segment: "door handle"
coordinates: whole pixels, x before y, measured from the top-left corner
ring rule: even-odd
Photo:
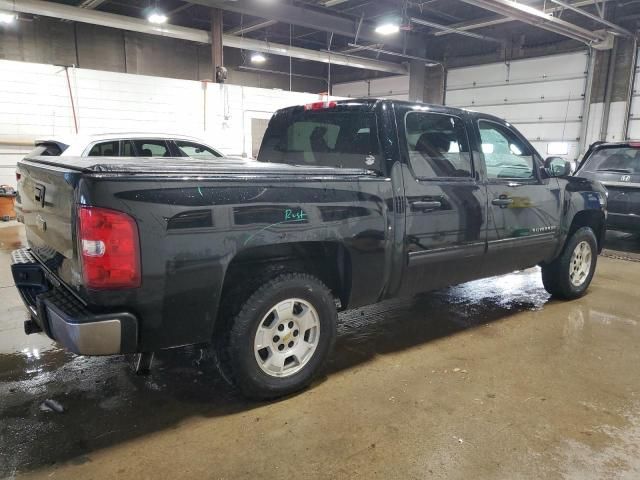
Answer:
[[[513,203],[513,199],[508,197],[498,197],[500,198],[493,199],[492,202],[493,205],[502,207],[506,207],[512,204]]]
[[[42,206],[44,206],[45,186],[37,186],[36,185],[34,198],[36,202],[37,202]]]
[[[442,207],[442,202],[438,201],[415,201],[410,203],[412,210],[419,211],[429,211],[439,209]]]

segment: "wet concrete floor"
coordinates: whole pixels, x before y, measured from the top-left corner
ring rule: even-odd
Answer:
[[[150,376],[134,377],[126,358],[87,358],[68,354],[40,335],[25,336],[21,330],[25,311],[12,284],[8,266],[9,252],[24,241],[20,225],[4,224],[0,231],[0,478],[120,479],[389,478],[505,479],[538,478],[579,479],[640,478],[640,306],[638,298],[640,239],[632,236],[612,236],[589,294],[581,300],[565,303],[550,300],[543,289],[537,269],[468,284],[406,300],[388,302],[341,315],[337,347],[325,376],[301,394],[273,403],[246,402],[226,386],[198,348],[178,350],[158,354]],[[64,406],[64,414],[41,407],[48,398]]]

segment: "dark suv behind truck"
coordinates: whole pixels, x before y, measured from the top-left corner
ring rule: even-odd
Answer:
[[[77,354],[98,355],[146,352],[192,344],[211,344],[222,373],[247,395],[266,399],[284,395],[307,386],[326,360],[335,339],[337,311],[539,265],[545,287],[555,297],[569,299],[584,295],[592,279],[605,228],[605,189],[597,182],[568,176],[568,165],[555,158],[545,162],[514,127],[493,116],[436,106],[379,100],[350,100],[288,108],[273,115],[256,162],[226,159],[204,161],[186,158],[176,159],[28,157],[19,163],[18,214],[26,226],[29,248],[14,253],[13,276],[32,317],[26,323],[27,332],[42,331]]]
[[[598,142],[592,145],[581,161],[576,176],[587,179],[601,182],[607,190],[608,200],[608,210],[607,225],[609,229],[633,233],[640,233],[640,142],[636,141],[626,142]]]

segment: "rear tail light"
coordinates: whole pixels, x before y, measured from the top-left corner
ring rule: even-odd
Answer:
[[[138,230],[135,220],[125,213],[97,207],[79,206],[78,239],[84,282],[87,287],[93,289],[135,288],[141,286],[141,274]]]
[[[316,102],[309,104],[305,105],[305,110],[320,110],[337,107],[337,103],[334,101],[330,101],[328,102]]]

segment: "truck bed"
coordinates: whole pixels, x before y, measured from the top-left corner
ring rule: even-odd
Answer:
[[[366,273],[368,282],[358,282],[348,294],[355,304],[366,304],[379,299],[385,280],[387,244],[390,238],[389,205],[393,205],[391,181],[369,170],[275,164],[239,159],[200,160],[191,158],[33,157],[18,163],[20,194],[17,201],[18,213],[25,224],[30,254],[46,268],[48,284],[67,291],[92,313],[123,312],[140,318],[137,348],[150,351],[173,346],[203,342],[210,338],[226,272],[232,263],[267,255],[281,259],[295,245],[304,247],[309,261],[318,255],[330,255],[322,261],[328,265],[348,254],[353,268]],[[135,220],[139,233],[142,279],[140,288],[104,290],[87,288],[78,254],[78,210],[80,205],[102,208],[124,213]],[[338,253],[337,244],[343,244],[350,253]]]

